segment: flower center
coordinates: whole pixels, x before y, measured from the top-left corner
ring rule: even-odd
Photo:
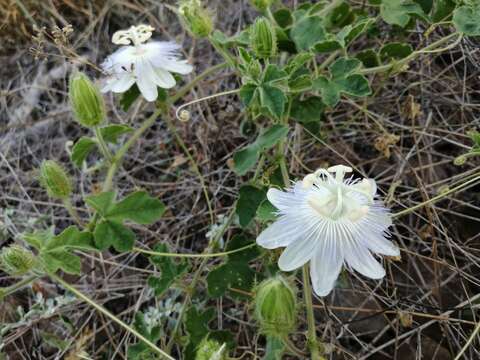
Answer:
[[[133,26],[126,30],[121,30],[114,33],[112,37],[112,43],[119,45],[128,45],[131,43],[137,48],[143,43],[147,41],[152,35],[154,28],[148,25],[143,25]]]

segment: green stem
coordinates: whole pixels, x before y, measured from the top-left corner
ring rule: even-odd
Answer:
[[[69,214],[79,226],[83,227],[85,225],[84,224],[78,213],[71,203],[71,199],[69,198],[67,198],[63,200],[63,204],[65,208],[68,212]]]
[[[407,64],[419,55],[424,53],[428,53],[433,51],[443,44],[447,42],[455,36],[459,36],[459,40],[462,38],[462,34],[456,32],[442,38],[426,47],[422,49],[413,52],[408,56],[402,59],[388,64],[370,68],[361,69],[357,72],[364,75],[390,71],[395,68],[400,68]],[[457,45],[457,41],[453,44]]]
[[[12,285],[8,287],[2,288],[0,288],[0,300],[1,300],[7,296],[8,296],[21,289],[25,286],[40,277],[37,275],[32,275],[28,277],[27,277]]]
[[[309,273],[309,267],[308,263],[302,267],[303,284],[304,302],[305,302],[307,321],[308,329],[307,338],[308,342],[308,346],[310,350],[311,360],[318,360],[322,359],[320,354],[319,345],[316,334],[316,328],[315,323],[314,310],[312,300],[312,290],[310,282]]]
[[[61,278],[54,274],[48,275],[54,280],[60,284],[66,289],[72,293],[78,298],[84,301],[97,310],[109,318],[114,322],[136,337],[147,345],[156,353],[166,359],[175,360],[175,359],[159,348],[153,343],[133,328],[128,325],[111,313],[106,309],[88,297],[71,285],[65,281]]]
[[[179,253],[169,253],[146,250],[136,247],[133,248],[132,251],[149,255],[154,256],[168,257],[187,258],[209,258],[226,256],[243,251],[256,246],[256,243],[253,243],[234,250],[224,252],[210,253],[195,254]]]
[[[189,303],[194,293],[196,285],[199,279],[202,272],[208,261],[208,257],[205,257],[200,264],[193,277],[192,281],[188,287],[188,291],[185,298],[181,308],[179,316],[176,324],[166,348],[169,353],[173,346],[181,326],[183,317],[184,317]],[[223,235],[230,225],[234,218],[236,206],[234,205],[226,221],[220,230],[217,234],[217,236],[213,239],[205,250],[205,254],[209,254],[212,248],[215,247],[219,240]]]
[[[100,127],[96,126],[95,125],[94,130],[95,136],[100,149],[100,151],[105,158],[111,163],[112,163],[113,159],[113,157],[102,135]]]

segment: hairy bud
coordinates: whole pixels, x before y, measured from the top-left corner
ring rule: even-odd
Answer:
[[[215,340],[205,337],[200,344],[197,351],[196,355],[195,360],[227,360],[228,358],[226,348],[226,344],[220,345],[220,343]]]
[[[253,51],[258,58],[265,59],[270,58],[275,56],[277,52],[277,43],[275,30],[274,28],[268,19],[261,17],[255,21],[251,30],[251,46]]]
[[[55,198],[62,199],[66,199],[71,195],[72,189],[71,180],[62,166],[52,160],[46,160],[41,163],[40,169],[40,182],[42,186],[46,189],[50,197]]]
[[[180,2],[179,11],[182,21],[187,29],[193,37],[201,38],[209,36],[213,29],[213,22],[209,13],[201,4],[200,0],[185,0]]]
[[[25,274],[29,272],[34,267],[35,263],[35,258],[32,252],[24,248],[17,245],[13,245],[8,247],[3,248],[0,254],[0,268],[7,273],[13,276],[20,276]]]
[[[272,5],[273,1],[274,0],[250,0],[250,4],[254,7],[259,11],[263,12]]]
[[[101,124],[105,118],[105,106],[103,98],[99,90],[84,73],[77,73],[71,76],[69,86],[69,93],[70,103],[76,120],[82,125],[86,127],[92,127]]]
[[[457,157],[454,160],[454,165],[459,166],[463,165],[465,164],[467,160],[467,156],[463,155],[461,155]]]
[[[281,275],[266,280],[259,284],[256,290],[255,297],[255,307],[254,314],[261,327],[261,331],[268,336],[284,337],[291,333],[295,328],[297,313],[297,309],[296,294],[294,288]]]

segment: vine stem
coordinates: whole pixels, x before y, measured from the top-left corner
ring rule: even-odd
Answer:
[[[94,129],[94,133],[101,152],[104,157],[110,162],[112,162],[113,161],[113,157],[107,145],[101,132],[101,130],[99,126],[95,126]]]
[[[0,300],[1,300],[7,296],[8,296],[19,290],[33,281],[40,277],[37,275],[32,275],[28,277],[27,277],[12,285],[8,287],[2,288],[0,288]]]
[[[74,207],[73,206],[70,198],[66,198],[63,200],[63,204],[65,208],[68,212],[69,214],[79,226],[83,227],[85,225],[84,224],[78,213]]]
[[[166,359],[171,360],[175,360],[174,358],[158,347],[153,343],[133,328],[128,325],[111,313],[106,309],[88,297],[71,285],[58,276],[54,274],[49,274],[50,277],[66,289],[72,293],[78,298],[84,301],[109,318],[114,322],[136,337],[147,345],[156,353]]]
[[[311,360],[322,360],[319,349],[319,344],[317,338],[313,304],[312,299],[312,288],[310,283],[309,272],[309,266],[307,262],[302,268],[304,301],[306,309],[308,332],[307,334],[308,346],[310,350]]]
[[[146,250],[136,247],[133,248],[132,251],[141,253],[153,256],[170,257],[185,258],[207,258],[220,257],[225,256],[243,251],[256,246],[256,243],[253,243],[234,250],[224,252],[210,253],[195,254],[179,253],[174,253],[158,252],[154,251]]]

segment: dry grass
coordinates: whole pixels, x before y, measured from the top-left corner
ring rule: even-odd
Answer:
[[[480,299],[479,264],[480,260],[479,185],[396,220],[392,237],[402,248],[402,261],[387,261],[388,277],[380,284],[355,275],[342,277],[339,289],[326,299],[316,299],[317,330],[325,342],[332,344],[331,359],[452,359],[465,342],[478,319],[476,310]],[[0,26],[3,47],[0,72],[0,202],[4,232],[0,246],[10,243],[20,233],[38,224],[64,227],[67,223],[67,213],[39,188],[35,170],[43,159],[51,158],[69,164],[65,143],[80,137],[84,132],[72,120],[66,100],[67,74],[78,65],[66,61],[50,43],[43,48],[51,56],[35,60],[29,52],[32,26],[74,25],[71,47],[97,65],[112,49],[108,35],[128,24],[149,23],[157,28],[161,37],[182,42],[198,73],[221,60],[205,41],[193,42],[182,30],[171,11],[159,1],[38,1],[3,0],[0,12],[4,20]],[[375,95],[363,101],[353,102],[346,99],[335,112],[327,114],[320,138],[313,137],[298,125],[290,135],[287,154],[292,176],[299,177],[325,163],[349,163],[361,173],[376,179],[394,212],[430,199],[447,186],[452,187],[478,171],[480,167],[475,157],[464,166],[453,166],[453,159],[471,146],[465,131],[479,127],[480,106],[478,48],[470,42],[463,43],[443,55],[425,56],[415,61],[406,72],[393,78],[377,77],[374,82]],[[164,121],[160,119],[130,151],[117,178],[117,185],[122,193],[143,187],[164,201],[170,209],[163,220],[148,228],[136,227],[142,246],[150,247],[159,242],[168,243],[172,251],[199,253],[205,247],[210,218],[200,182]],[[3,334],[4,351],[12,359],[52,359],[64,357],[73,349],[85,351],[93,359],[107,358],[124,359],[127,345],[134,340],[85,304],[75,302],[59,307],[51,314],[35,317]],[[240,180],[227,165],[234,152],[251,140],[241,136],[238,130],[244,115],[237,96],[232,95],[195,105],[191,122],[175,124],[177,131],[190,150],[204,177],[216,216],[227,213],[236,198]],[[86,294],[129,322],[136,311],[160,304],[146,288],[146,277],[155,270],[143,256],[136,254],[116,254],[108,252],[84,255],[84,276],[66,278]],[[218,318],[210,326],[233,331],[238,345],[235,356],[250,359],[262,354],[264,339],[258,336],[246,302],[220,300],[207,302],[218,310]],[[234,33],[256,16],[245,1],[212,1],[208,2],[217,13],[217,26],[228,33]],[[227,69],[210,77],[187,96],[184,101],[238,87],[238,80]],[[139,104],[125,114],[115,107],[113,98],[108,97],[109,113],[113,122],[137,124],[152,111],[148,105]],[[2,322],[9,323],[18,319],[14,309],[21,304],[27,310],[34,300],[32,290],[26,290],[0,304]],[[101,177],[83,175],[70,168],[78,179],[75,202],[82,212],[81,195],[90,193],[99,187]],[[61,294],[62,290],[43,278],[35,283],[33,289],[48,298]],[[63,352],[45,341],[47,333],[72,343]],[[435,32],[427,39],[422,38],[420,31],[410,33],[410,40],[418,45],[431,42],[443,35]],[[465,354],[464,359],[479,359],[479,342],[475,341]],[[198,284],[195,302],[206,302],[205,283]],[[303,346],[304,320],[293,338],[299,347]],[[181,291],[173,290],[167,295],[176,301],[182,301]],[[2,274],[0,285],[10,285],[14,280]],[[211,269],[221,260],[210,260],[204,273]],[[368,39],[363,46],[370,44],[388,39]],[[97,76],[92,68],[82,67]]]

